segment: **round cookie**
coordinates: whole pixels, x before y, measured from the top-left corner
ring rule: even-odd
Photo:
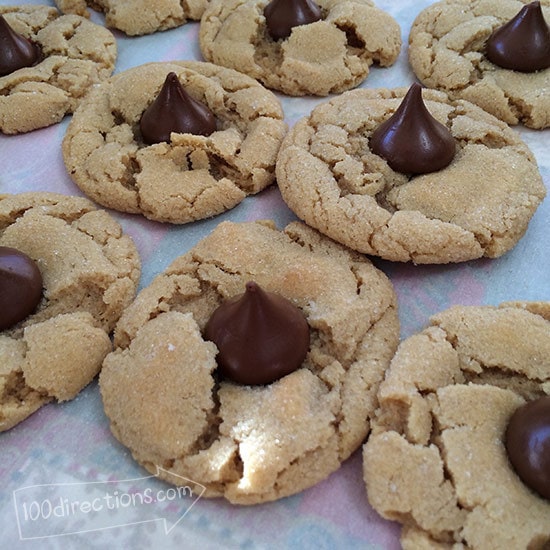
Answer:
[[[509,419],[518,406],[550,393],[550,302],[504,303],[500,307],[480,306],[456,306],[433,317],[428,328],[402,342],[379,389],[380,406],[368,440],[364,447],[364,474],[369,501],[380,514],[403,524],[401,543],[404,548],[544,548],[550,539],[550,502],[526,486],[512,468],[505,449],[504,440]]]
[[[100,388],[113,433],[146,469],[176,484],[193,482],[205,488],[204,497],[224,497],[234,503],[250,504],[277,499],[298,492],[324,479],[363,442],[369,430],[370,416],[376,406],[375,393],[397,345],[399,333],[395,294],[389,280],[364,257],[344,248],[297,221],[280,231],[270,222],[222,223],[191,251],[175,260],[171,266],[142,291],[120,320],[115,331],[115,351],[106,357],[100,377]],[[226,300],[241,294],[251,279],[268,292],[274,292],[289,300],[304,313],[310,328],[310,347],[302,367],[270,384],[249,387],[221,379],[216,368],[216,346],[201,335],[213,311]]]
[[[294,27],[287,38],[275,40],[269,34],[263,12],[269,0],[212,0],[201,18],[199,37],[201,51],[206,60],[241,71],[255,78],[268,87],[292,96],[313,95],[324,96],[353,88],[362,82],[368,75],[370,66],[374,63],[384,66],[392,65],[396,60],[401,48],[401,37],[399,25],[390,15],[377,8],[371,0],[320,0],[316,2],[321,9],[322,19],[310,24]]]
[[[7,134],[16,134],[30,131],[57,123],[67,114],[72,113],[94,85],[110,76],[113,71],[117,52],[115,39],[110,31],[83,18],[75,15],[60,15],[56,8],[34,5],[0,6],[0,13],[13,30],[38,45],[41,52],[40,60],[35,65],[18,69],[0,78],[0,132]]]
[[[522,72],[502,68],[489,61],[485,54],[485,45],[492,32],[515,17],[528,0],[444,0],[430,5],[419,14],[414,22],[409,35],[409,61],[419,80],[426,86],[443,90],[455,99],[461,98],[472,102],[509,124],[522,123],[531,128],[541,129],[550,126],[550,68],[533,72]],[[541,5],[546,21],[550,23],[550,0],[541,0]]]
[[[63,141],[64,162],[74,182],[93,200],[107,207],[126,212],[139,213],[153,220],[176,223],[184,223],[216,215],[234,207],[248,195],[258,193],[273,182],[277,152],[287,129],[280,103],[274,94],[246,75],[208,63],[190,61],[147,64],[119,73],[95,89],[74,115]],[[217,130],[209,136],[173,133],[171,141],[147,146],[141,137],[139,123],[143,112],[157,95],[170,71],[174,72],[189,94],[207,106],[217,118]]]
[[[452,101],[442,92],[425,89],[421,93],[429,112],[450,130],[457,144],[455,157],[447,167],[435,172],[419,175],[408,175],[394,171],[383,158],[370,151],[369,142],[372,132],[400,106],[407,89],[361,89],[348,91],[317,107],[290,130],[280,149],[276,169],[277,181],[285,202],[304,221],[330,237],[358,251],[395,261],[412,261],[416,263],[443,263],[464,261],[484,256],[493,258],[501,255],[514,246],[523,235],[533,214],[545,195],[546,191],[534,157],[520,137],[504,123],[471,103],[462,100]]]
[[[118,29],[129,35],[142,35],[169,29],[183,25],[189,20],[199,20],[209,0],[187,0],[183,3],[179,0],[165,0],[152,2],[148,0],[90,0],[55,0],[56,5],[64,13],[69,13],[89,17],[88,5],[105,13],[105,22],[107,26]]]
[[[97,375],[106,354],[112,350],[110,335],[123,310],[134,297],[140,274],[140,260],[132,240],[122,233],[121,226],[105,211],[99,210],[87,199],[42,192],[33,192],[16,195],[0,195],[0,247],[14,248],[30,257],[37,265],[42,275],[43,289],[41,300],[33,313],[15,325],[0,331],[0,432],[9,429],[51,400],[65,401],[71,399]]]

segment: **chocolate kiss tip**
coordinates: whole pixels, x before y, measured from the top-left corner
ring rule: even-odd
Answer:
[[[3,16],[0,13],[0,76],[4,76],[12,73],[19,69],[32,66],[40,59],[40,50],[35,44],[20,34],[14,31]]]
[[[456,151],[456,143],[448,128],[436,120],[430,113],[423,102],[421,84],[413,83],[394,114],[371,133],[370,147],[373,152],[385,159],[393,170],[403,173],[412,174],[420,174],[438,171],[451,163]]]
[[[271,37],[275,40],[286,38],[290,35],[293,27],[312,23],[321,19],[322,15],[320,7],[311,0],[273,0],[268,3],[264,9],[264,14],[268,31]]]
[[[504,441],[506,450],[511,464],[521,480],[529,487],[543,497],[550,500],[550,396],[546,395],[522,405],[511,415],[506,429]]]
[[[158,95],[141,116],[140,129],[144,143],[151,144],[165,142],[169,142],[171,133],[186,133],[207,136],[213,133],[216,129],[216,120],[214,115],[208,107],[190,96],[181,84],[175,72],[169,72]]]
[[[271,383],[294,371],[301,366],[309,348],[309,326],[301,310],[281,295],[265,291],[256,283],[252,281],[246,284],[244,293],[223,303],[214,311],[205,328],[205,338],[215,343],[218,348],[217,359],[219,370],[224,377],[235,382],[248,385],[263,385]]]
[[[515,17],[494,31],[488,39],[485,52],[487,59],[496,65],[506,69],[522,72],[533,72],[550,67],[550,30],[546,22],[539,0],[524,6]]]
[[[35,262],[28,256],[19,250],[9,247],[0,246],[0,331],[7,330],[32,314],[42,297],[43,282],[41,273]]]

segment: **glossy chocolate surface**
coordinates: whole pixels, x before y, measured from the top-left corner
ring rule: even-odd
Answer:
[[[430,114],[422,99],[422,88],[419,84],[414,83],[393,115],[379,126],[372,134],[369,142],[372,152],[384,158],[392,169],[401,173],[414,174],[420,174],[434,172],[447,166],[453,160],[456,149],[456,143],[450,131]]]
[[[524,6],[514,18],[504,25],[494,31],[487,41],[485,56],[493,63],[503,68],[523,72],[533,72],[550,67],[550,30],[544,18],[540,2],[536,1]]]
[[[544,498],[550,499],[550,396],[545,396],[520,406],[510,418],[505,437],[505,445],[510,461],[521,480],[534,491]]]
[[[215,343],[219,351],[217,356],[218,368],[224,377],[235,382],[248,385],[263,385],[268,384],[292,372],[301,366],[309,348],[309,326],[303,313],[287,299],[275,293],[265,291],[254,282],[248,282],[244,293],[220,305],[213,313],[205,328],[205,338]]]
[[[268,31],[271,37],[275,40],[286,38],[290,35],[293,27],[312,23],[321,19],[322,15],[320,7],[311,0],[272,0],[264,9],[264,14]]]
[[[0,246],[0,330],[7,330],[33,313],[41,299],[43,282],[41,274],[35,262],[25,254],[13,248]]]
[[[4,17],[0,14],[0,76],[4,76],[12,73],[19,69],[32,66],[40,60],[41,54],[40,48],[23,36],[13,30]]]
[[[170,142],[170,133],[188,133],[207,136],[213,133],[216,129],[216,120],[214,115],[208,107],[190,96],[181,84],[176,74],[172,72],[168,75],[158,95],[141,116],[140,129],[144,143],[151,144],[165,142]]]

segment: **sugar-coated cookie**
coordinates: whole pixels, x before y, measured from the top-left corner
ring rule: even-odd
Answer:
[[[142,291],[121,318],[115,331],[115,351],[106,357],[100,377],[100,389],[113,434],[130,449],[135,459],[155,475],[159,466],[166,480],[176,483],[183,478],[204,486],[207,497],[222,496],[234,503],[250,504],[277,499],[307,489],[333,472],[362,443],[369,430],[371,412],[376,408],[375,393],[398,343],[399,331],[395,294],[389,280],[364,257],[341,246],[297,221],[279,232],[271,222],[223,223],[189,252],[179,258]],[[289,301],[305,314],[310,332],[310,345],[305,360],[297,370],[271,383],[251,386],[229,381],[218,374],[217,347],[203,336],[206,326],[217,307],[242,293],[250,281]]]
[[[119,224],[106,211],[98,210],[89,200],[51,193],[31,192],[18,195],[0,195],[0,282],[2,286],[0,322],[27,297],[27,286],[17,287],[21,292],[20,298],[6,296],[6,285],[13,284],[12,270],[18,271],[18,259],[10,260],[6,253],[16,251],[31,259],[41,274],[41,291],[36,308],[14,325],[3,325],[0,334],[0,432],[9,429],[51,400],[65,401],[71,399],[97,375],[105,356],[112,348],[110,334],[123,310],[134,297],[140,274],[139,256],[131,239],[123,233]]]
[[[371,0],[319,0],[315,3],[320,9],[321,18],[311,23],[295,26],[290,31],[289,36],[275,39],[270,34],[264,13],[269,0],[213,0],[206,9],[201,20],[199,36],[201,50],[206,60],[241,71],[257,79],[266,86],[293,96],[310,95],[324,96],[353,88],[359,84],[367,77],[371,64],[376,63],[384,67],[394,64],[401,49],[401,37],[399,25],[391,16],[375,6]]]
[[[420,92],[429,116],[444,126],[456,142],[455,155],[447,166],[433,172],[418,174],[402,173],[392,169],[386,159],[371,150],[371,139],[375,131],[399,109],[408,93],[405,89],[361,89],[346,92],[316,107],[309,115],[298,121],[285,138],[279,153],[276,168],[277,182],[286,203],[304,221],[330,237],[358,251],[395,261],[412,261],[416,263],[438,263],[457,262],[483,257],[498,257],[513,247],[526,231],[529,222],[546,191],[534,157],[520,137],[504,123],[471,103],[461,100],[450,100],[444,93],[427,89]],[[406,137],[399,147],[407,151],[411,140]],[[418,127],[416,119],[407,128]]]
[[[508,426],[512,414],[522,405],[550,394],[550,302],[516,303],[493,306],[455,306],[433,317],[429,327],[401,342],[379,391],[379,406],[369,439],[364,447],[364,473],[369,501],[380,514],[403,524],[401,543],[404,548],[545,548],[550,540],[550,501],[527,486],[512,467],[507,451]],[[538,443],[544,447],[544,431]],[[546,434],[546,449],[550,439]],[[517,451],[526,454],[527,449]]]
[[[142,35],[169,29],[180,26],[191,20],[199,20],[209,0],[187,0],[183,3],[179,0],[157,0],[153,1],[146,0],[55,0],[56,5],[64,13],[69,13],[89,17],[88,6],[104,13],[106,25],[122,31],[128,35]]]
[[[74,115],[63,142],[64,161],[70,175],[83,192],[100,204],[123,212],[138,213],[157,221],[184,223],[213,216],[234,207],[248,195],[258,193],[274,181],[275,161],[282,140],[287,130],[281,105],[274,94],[246,75],[208,63],[191,61],[147,64],[119,73],[95,89],[88,99]],[[213,113],[218,128],[208,136],[189,133],[173,133],[170,141],[149,145],[144,142],[140,127],[141,116],[158,95],[170,73],[174,74],[190,95]]]
[[[110,76],[114,69],[117,52],[115,39],[110,31],[79,16],[73,15],[60,15],[56,8],[34,5],[0,6],[0,13],[11,30],[21,37],[36,53],[34,59],[29,59],[31,65],[22,67],[0,76],[0,132],[7,134],[16,134],[30,131],[57,123],[67,114],[72,113],[94,85]],[[17,57],[11,51],[7,52],[8,44],[18,47],[18,40],[7,38],[3,43],[4,50],[0,55],[1,59]],[[2,25],[2,33],[8,33],[7,29]]]
[[[486,53],[487,43],[493,32],[500,28],[518,15],[524,6],[530,4],[529,0],[442,0],[429,6],[420,13],[414,22],[409,35],[409,59],[414,72],[424,85],[443,90],[453,98],[461,98],[473,102],[509,124],[522,123],[536,130],[550,126],[550,68],[526,72],[502,67],[490,61]],[[516,38],[511,47],[516,51],[521,51],[521,57],[527,56],[526,36]],[[540,4],[546,23],[550,23],[550,0],[541,0]],[[549,33],[546,31],[546,57],[550,59]]]

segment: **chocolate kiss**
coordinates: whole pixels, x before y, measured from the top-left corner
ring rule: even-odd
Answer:
[[[422,99],[422,89],[419,84],[413,83],[400,105],[393,115],[378,127],[372,134],[370,140],[370,148],[376,154],[384,158],[393,170],[403,173],[419,174],[437,171],[450,164],[455,154],[455,141],[450,131],[430,114]]]
[[[143,113],[140,122],[140,128],[143,139],[147,144],[151,144],[163,142],[170,142],[170,133],[188,133],[207,136],[213,133],[216,129],[216,120],[209,108],[193,98],[186,92],[175,73],[171,71],[167,76],[161,90],[156,98]]]
[[[288,37],[291,33],[293,27],[312,23],[322,18],[321,9],[316,3],[311,0],[272,0],[264,9],[264,13],[268,30],[271,37],[275,40]]]
[[[489,38],[486,47],[486,57],[493,63],[503,68],[523,72],[533,72],[550,67],[550,31],[543,14],[539,0],[523,7],[515,17],[503,26],[495,30]]]
[[[510,461],[519,477],[526,485],[546,499],[550,499],[550,396],[543,396],[520,407],[511,415],[505,434],[505,445]]]
[[[39,303],[42,295],[42,276],[35,262],[25,254],[13,248],[0,246],[0,330],[7,330],[31,314]]]
[[[217,362],[222,375],[229,379],[242,384],[253,385],[268,384],[296,370],[303,363],[309,347],[309,326],[302,312],[287,299],[275,293],[263,291],[255,282],[247,282],[245,293],[220,305],[213,313],[205,328],[205,338],[215,343],[218,348]]]
[[[23,36],[13,30],[2,15],[0,15],[0,76],[5,76],[21,68],[32,66],[40,59],[40,49],[32,42]]]

